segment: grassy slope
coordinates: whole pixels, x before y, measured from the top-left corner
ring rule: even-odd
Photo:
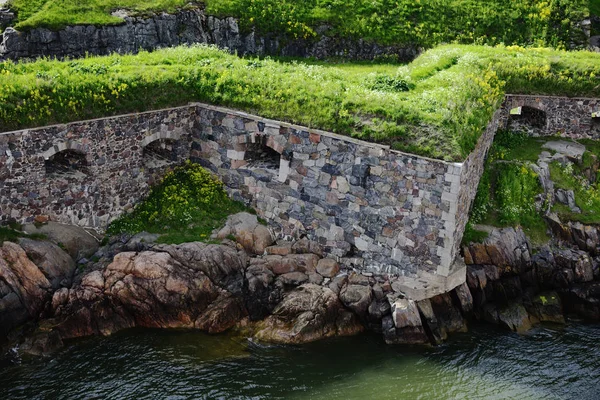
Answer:
[[[365,139],[389,144],[398,149],[436,158],[460,161],[470,152],[506,92],[533,94],[598,96],[600,81],[600,54],[585,52],[567,52],[544,49],[526,49],[515,47],[442,46],[427,52],[408,66],[368,64],[334,64],[271,60],[243,59],[211,47],[197,46],[162,50],[137,55],[96,57],[73,61],[40,60],[30,63],[0,63],[0,131],[178,105],[194,100],[238,108],[264,116],[328,130]]]
[[[58,29],[68,25],[84,24],[103,25],[120,24],[123,19],[110,15],[115,9],[128,9],[140,14],[153,11],[163,11],[172,12],[186,5],[189,1],[183,0],[149,0],[143,1],[133,0],[11,0],[11,6],[17,13],[17,28],[25,30],[37,27],[46,27],[54,29]]]
[[[268,32],[279,32],[288,36],[309,38],[315,35],[315,27],[322,24],[331,26],[334,33],[346,37],[358,37],[383,43],[409,43],[427,47],[446,42],[498,44],[532,44],[542,46],[569,46],[574,24],[588,15],[588,0],[537,0],[524,2],[519,0],[301,0],[205,0],[209,12],[218,15],[232,15],[240,18],[242,27],[248,29],[254,25],[258,30]],[[26,29],[42,26],[56,29],[71,24],[113,24],[121,22],[119,18],[111,16],[110,12],[118,8],[127,9],[140,13],[151,11],[169,11],[187,4],[187,0],[151,0],[143,2],[128,0],[12,0],[13,6],[18,12],[18,29]]]

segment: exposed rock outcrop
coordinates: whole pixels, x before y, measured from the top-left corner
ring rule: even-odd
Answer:
[[[475,316],[479,319],[499,324],[518,332],[526,331],[537,322],[547,322],[564,323],[566,315],[572,315],[592,321],[600,321],[600,300],[598,260],[592,258],[598,249],[596,227],[585,227],[578,223],[562,224],[555,216],[549,219],[556,222],[552,229],[556,234],[554,241],[560,244],[568,244],[573,247],[543,246],[534,255],[526,237],[521,229],[506,228],[494,230],[483,243],[473,243],[463,249],[468,266],[467,273],[467,283],[473,298]],[[574,247],[573,243],[580,243]],[[587,250],[578,249],[579,246]]]
[[[75,260],[78,261],[84,258],[89,258],[98,250],[100,242],[90,231],[77,226],[57,223],[51,221],[41,225],[28,224],[23,227],[24,231],[29,234],[36,234],[45,236],[49,241],[62,248]]]
[[[186,44],[203,43],[216,45],[242,55],[272,55],[325,58],[332,57],[343,57],[351,59],[373,59],[383,56],[394,56],[402,60],[411,60],[417,55],[417,49],[412,46],[383,46],[362,40],[343,39],[327,36],[327,27],[320,27],[318,38],[306,40],[293,40],[273,35],[260,36],[253,32],[241,32],[237,20],[231,17],[220,18],[206,14],[202,5],[196,5],[179,11],[174,14],[160,13],[147,17],[123,16],[124,21],[121,25],[99,26],[87,25],[67,27],[56,32],[45,28],[38,28],[23,32],[8,27],[0,38],[0,58],[10,59],[31,58],[43,56],[58,57],[80,57],[86,54],[103,55],[115,52],[122,53],[135,53],[141,51]],[[7,15],[5,24],[9,24]]]
[[[0,247],[0,343],[4,341],[9,332],[29,320],[38,318],[52,295],[52,284],[44,274],[28,257],[25,251],[17,244],[6,242]],[[56,277],[49,274],[51,279]]]

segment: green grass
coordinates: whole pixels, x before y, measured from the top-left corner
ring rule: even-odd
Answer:
[[[143,231],[161,234],[158,242],[174,244],[196,241],[209,242],[211,233],[222,226],[229,215],[248,210],[243,204],[230,199],[224,190],[221,182],[209,172],[196,164],[188,163],[166,174],[161,183],[152,188],[147,198],[140,202],[130,214],[126,214],[111,223],[107,230],[107,236],[125,232],[135,234]]]
[[[524,132],[517,132],[501,129],[495,134],[494,142],[489,153],[490,161],[500,160],[511,161],[524,161],[537,162],[539,156],[543,150],[542,146],[548,141],[557,139],[553,137],[530,137]]]
[[[581,34],[576,27],[577,23],[589,15],[589,5],[587,0],[537,0],[524,2],[519,0],[301,0],[205,0],[209,14],[238,17],[243,30],[254,28],[261,32],[275,33],[292,38],[314,38],[317,27],[324,24],[331,27],[331,34],[343,37],[361,38],[385,44],[410,44],[427,48],[446,42],[492,44],[512,44],[569,47],[572,38],[581,38]],[[152,11],[172,11],[187,4],[187,0],[150,0],[145,2],[125,0],[12,0],[13,7],[18,13],[17,29],[28,29],[36,27],[47,27],[55,29],[74,24],[88,24],[101,25],[118,23],[122,20],[109,14],[116,9],[127,9],[136,14],[142,14]]]
[[[135,15],[143,15],[148,13],[160,11],[173,12],[187,4],[187,0],[149,0],[143,1],[133,0],[11,0],[11,8],[17,12],[17,22],[14,26],[21,31],[39,27],[44,27],[52,29],[59,29],[69,25],[87,24],[94,25],[115,25],[123,22],[122,18],[110,15],[114,10],[121,9],[129,10]]]
[[[536,208],[536,199],[543,191],[537,175],[530,166],[531,162],[537,161],[544,139],[535,140],[522,133],[501,130],[497,134],[496,139],[490,151],[473,206],[471,211],[469,225],[481,224],[499,227],[521,227],[534,245],[546,244],[549,240],[546,223]],[[477,232],[466,230],[463,244],[478,240]]]
[[[550,163],[550,177],[555,184],[555,187],[567,190],[573,190],[575,197],[575,203],[581,209],[581,213],[574,213],[567,207],[562,207],[562,205],[555,205],[553,209],[563,220],[576,221],[586,224],[600,224],[600,184],[597,182],[590,182],[583,174],[582,166],[571,164],[564,166],[557,162]]]
[[[334,64],[268,59],[243,59],[208,46],[180,47],[135,55],[95,57],[72,61],[40,60],[34,62],[0,63],[0,131],[183,105],[191,101],[199,101],[241,109],[266,117],[300,124],[389,145],[398,150],[450,161],[462,161],[473,149],[478,139],[502,101],[505,91],[514,93],[583,96],[597,96],[600,73],[600,54],[587,52],[568,52],[546,49],[447,45],[426,52],[409,65],[375,64]]]
[[[470,243],[481,243],[489,236],[488,232],[477,230],[472,224],[468,223],[465,229],[462,240],[463,245],[467,245]]]
[[[20,227],[14,226],[0,226],[0,246],[6,241],[13,242],[17,242],[19,238],[27,238],[35,240],[45,240],[47,237],[43,234],[32,234],[30,235],[20,231]]]

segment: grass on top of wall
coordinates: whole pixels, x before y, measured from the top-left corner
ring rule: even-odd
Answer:
[[[266,117],[300,124],[389,145],[398,150],[450,161],[462,161],[474,148],[478,139],[502,101],[505,92],[531,94],[598,96],[600,81],[600,54],[582,51],[570,52],[545,49],[451,45],[443,46],[427,51],[409,65],[351,63],[345,64],[312,63],[308,60],[298,61],[240,58],[213,47],[199,46],[166,49],[134,55],[94,57],[70,61],[40,60],[33,62],[0,62],[0,132],[9,130],[182,105],[192,101],[199,101],[236,108]]]
[[[247,31],[254,28],[261,32],[273,33],[292,38],[312,39],[318,26],[326,25],[330,27],[330,34],[345,37],[361,38],[385,44],[410,44],[427,48],[446,42],[490,44],[512,44],[563,47],[569,47],[573,38],[578,37],[583,41],[583,33],[576,25],[589,15],[589,0],[535,0],[531,1],[507,0],[300,0],[205,0],[208,14],[239,17],[241,28]],[[110,14],[117,9],[126,9],[136,14],[142,14],[152,11],[170,11],[187,6],[188,0],[149,0],[145,2],[126,0],[11,0],[13,9],[18,13],[17,28],[22,30],[38,27],[61,28],[67,25],[80,24],[106,25],[119,23],[123,20]]]
[[[137,15],[143,15],[150,12],[173,12],[186,6],[189,2],[188,0],[148,0],[142,1],[134,0],[9,0],[11,8],[17,13],[17,22],[14,26],[21,31],[39,27],[54,29],[59,29],[69,25],[79,25],[83,24],[96,25],[115,25],[123,22],[122,18],[110,14],[115,11],[121,9],[128,10]]]
[[[173,244],[196,241],[209,241],[213,230],[222,227],[229,215],[244,211],[252,212],[241,203],[232,200],[226,193],[220,180],[199,165],[188,162],[167,173],[160,183],[153,187],[146,199],[137,204],[131,213],[125,214],[110,224],[107,230],[107,236],[122,233],[136,234],[143,231],[161,234],[158,242]]]

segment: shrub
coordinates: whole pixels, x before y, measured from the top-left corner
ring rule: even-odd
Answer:
[[[112,235],[125,232],[133,234],[144,231],[163,234],[162,240],[168,242],[201,241],[208,240],[212,231],[223,224],[228,215],[243,211],[247,209],[240,203],[232,201],[224,190],[221,182],[212,174],[198,165],[189,162],[168,172],[159,184],[152,188],[147,198],[137,205],[132,213],[124,215],[111,223],[107,230],[107,235]]]

